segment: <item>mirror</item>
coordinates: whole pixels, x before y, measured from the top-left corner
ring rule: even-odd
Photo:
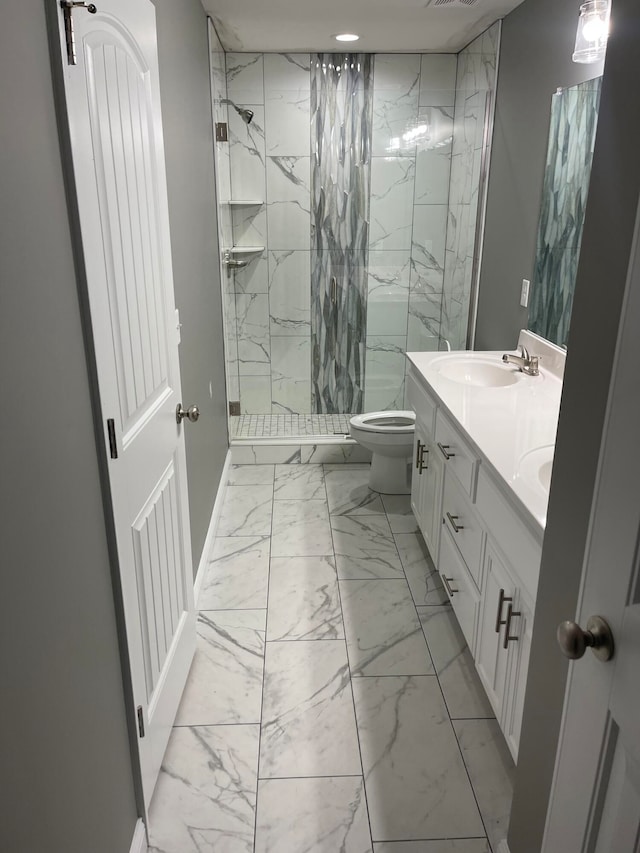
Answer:
[[[559,90],[552,98],[550,130],[538,231],[529,320],[530,330],[556,344],[566,347],[567,343],[595,139],[602,78],[598,77],[572,87]]]

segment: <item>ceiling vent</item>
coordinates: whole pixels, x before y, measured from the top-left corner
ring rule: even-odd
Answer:
[[[481,0],[430,0],[426,5],[435,8],[468,8],[477,5]]]

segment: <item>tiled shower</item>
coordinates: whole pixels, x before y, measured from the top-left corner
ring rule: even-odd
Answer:
[[[244,421],[231,417],[231,437],[256,437],[262,424],[264,435],[273,437],[279,424],[310,424],[315,415],[329,434],[342,431],[345,413],[404,408],[405,352],[465,348],[479,252],[478,219],[482,212],[496,75],[499,29],[498,23],[458,54],[284,54],[224,53],[210,24],[212,83],[215,122],[228,125],[228,140],[215,142],[220,246],[230,264],[222,263],[228,397]]]

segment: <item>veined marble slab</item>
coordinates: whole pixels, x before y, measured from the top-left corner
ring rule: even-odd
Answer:
[[[273,487],[269,485],[253,485],[249,486],[228,486],[225,495],[217,532],[219,536],[230,536],[269,535],[271,531],[271,519],[273,500]]]
[[[197,604],[199,610],[252,609],[266,608],[269,570],[270,537],[266,536],[245,536],[219,537],[215,539]]]
[[[273,484],[275,474],[274,465],[265,464],[263,465],[232,465],[229,475],[228,484],[233,486],[242,485],[268,485]]]
[[[260,763],[260,778],[344,775],[359,775],[361,768],[345,644],[342,640],[309,641],[268,643],[266,653]]]
[[[329,518],[325,501],[295,500],[277,500],[274,504],[271,553],[273,557],[288,556],[320,556],[333,554],[333,546]]]
[[[386,515],[345,515],[343,516],[331,516],[333,539],[339,578],[344,579],[394,578],[403,576],[402,567]]]
[[[446,604],[449,600],[445,591],[440,577],[432,561],[422,534],[418,533],[394,534],[395,540],[402,565],[416,605],[423,605]]]
[[[272,559],[270,568],[268,640],[312,640],[345,638],[336,571],[333,557],[283,557]]]
[[[325,478],[323,466],[318,465],[301,465],[297,466],[285,465],[277,465],[274,492],[274,500],[325,500],[326,496],[325,487]]]
[[[359,515],[384,514],[384,508],[379,494],[369,489],[368,485],[370,472],[370,465],[351,465],[347,467],[343,465],[324,465],[329,511],[331,515]]]
[[[415,517],[411,508],[411,495],[382,495],[382,500],[392,533],[418,533],[419,529]]]

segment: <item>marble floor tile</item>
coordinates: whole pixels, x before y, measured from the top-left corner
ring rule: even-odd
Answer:
[[[268,643],[266,652],[260,763],[260,778],[347,775],[362,774],[345,644],[340,640]]]
[[[326,500],[323,468],[319,465],[279,465],[276,466],[274,496],[274,500]]]
[[[370,465],[324,465],[329,511],[331,515],[353,515],[384,514],[384,508],[379,494],[369,489],[368,485],[370,472]]]
[[[331,515],[331,522],[338,573],[338,577],[344,579],[393,578],[403,577],[402,567],[386,515]]]
[[[229,474],[228,485],[236,486],[243,485],[271,485],[274,481],[274,465],[232,465]]]
[[[401,533],[394,536],[401,562],[416,605],[426,605],[445,604],[449,601],[440,577],[429,554],[426,544],[421,533]]]
[[[268,609],[267,640],[315,640],[344,638],[344,631],[336,571],[333,558],[320,556],[316,557],[275,557],[271,560]]]
[[[258,805],[255,849],[256,853],[333,853],[371,853],[372,849],[362,777],[348,777],[260,780],[258,790]]]
[[[256,536],[248,537],[216,537],[210,557],[197,603],[198,610],[251,609],[266,609],[269,572],[270,536]]]
[[[474,662],[454,613],[450,605],[440,606],[419,606],[417,610],[451,719],[480,718],[492,718],[494,714],[490,703],[479,679]]]
[[[326,500],[279,500],[274,503],[271,555],[276,557],[283,556],[332,556],[333,546]]]
[[[393,675],[434,675],[434,670],[409,588],[405,580],[377,580],[340,580],[340,590],[347,642],[347,648],[352,676]]]
[[[243,724],[260,722],[263,679],[264,647],[266,610],[250,611],[204,611],[199,614],[197,624],[197,644],[195,654],[175,722],[175,726],[197,726],[217,724]]]
[[[454,727],[484,822],[488,838],[494,850],[500,841],[506,838],[508,828],[515,773],[514,764],[498,724],[496,720],[461,720],[452,722]]]
[[[486,838],[470,839],[429,840],[423,841],[387,842],[376,843],[373,847],[374,853],[492,853]]]
[[[150,809],[149,822],[151,842],[148,853],[253,853],[259,734],[259,725],[179,728],[173,730],[164,759]]]
[[[246,485],[242,486],[227,486],[217,531],[218,536],[242,536],[269,535],[271,531],[271,520],[273,500],[273,485]]]
[[[419,532],[418,524],[411,508],[411,495],[382,495],[382,500],[392,532],[402,534]]]
[[[353,687],[373,841],[479,837],[485,835],[482,822],[436,678],[427,676],[353,678]]]

